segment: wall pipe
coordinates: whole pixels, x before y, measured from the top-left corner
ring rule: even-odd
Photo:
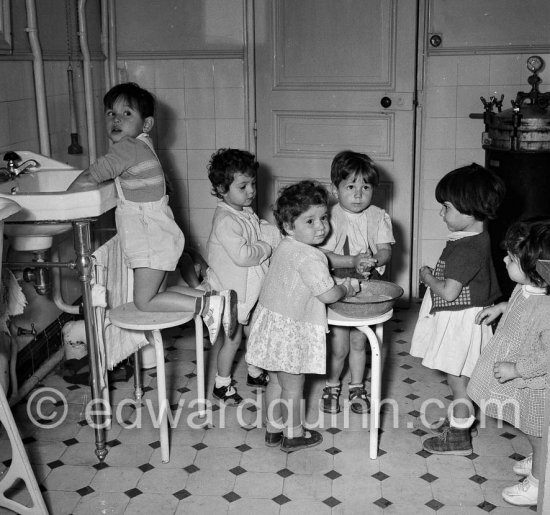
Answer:
[[[45,91],[45,85],[43,63],[42,53],[38,36],[36,17],[36,8],[34,0],[26,0],[27,26],[25,30],[28,34],[33,56],[34,83],[37,108],[37,112],[39,135],[40,151],[42,155],[50,156],[51,152],[50,148],[46,98]]]
[[[95,131],[93,93],[93,89],[91,73],[91,63],[89,49],[87,40],[86,17],[85,10],[86,0],[79,0],[78,12],[79,24],[79,34],[81,51],[83,56],[83,65],[84,83],[86,110],[88,141],[88,152],[90,164],[94,163],[97,158]]]
[[[105,56],[104,66],[104,70],[105,90],[107,91],[111,88],[111,84],[109,56],[109,15],[108,0],[101,0],[101,46],[103,53]]]
[[[115,0],[108,0],[109,16],[109,22],[108,41],[109,45],[108,58],[110,70],[110,78],[111,86],[115,85],[118,82],[117,77],[117,68],[116,45],[116,17]]]

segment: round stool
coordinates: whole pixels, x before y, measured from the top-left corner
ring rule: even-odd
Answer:
[[[123,329],[144,331],[148,342],[155,347],[157,366],[157,381],[159,412],[159,424],[162,462],[166,464],[169,460],[169,447],[167,413],[169,408],[166,391],[166,381],[164,355],[164,349],[161,330],[181,325],[193,319],[195,320],[195,333],[199,413],[200,418],[205,416],[204,358],[203,349],[203,323],[201,317],[190,312],[144,312],[137,309],[133,302],[121,305],[109,311],[109,318],[112,324]]]

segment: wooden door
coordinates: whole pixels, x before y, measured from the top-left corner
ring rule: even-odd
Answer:
[[[261,167],[258,179],[258,211],[264,218],[272,219],[271,207],[281,186],[306,178],[313,178],[330,185],[330,163],[336,152],[347,149],[366,153],[375,160],[381,172],[381,184],[376,192],[374,203],[386,209],[392,218],[396,240],[389,277],[404,288],[406,297],[410,295],[410,280],[415,117],[413,102],[415,83],[417,0],[254,0],[257,140],[256,151]]]

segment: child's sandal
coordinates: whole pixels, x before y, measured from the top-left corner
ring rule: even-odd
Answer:
[[[323,390],[323,394],[321,400],[321,410],[325,413],[332,414],[336,414],[340,412],[340,408],[339,399],[341,388],[340,386],[326,386]]]

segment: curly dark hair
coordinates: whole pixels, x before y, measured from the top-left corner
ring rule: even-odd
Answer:
[[[475,163],[454,170],[445,175],[436,186],[435,195],[438,203],[450,202],[460,213],[472,216],[479,221],[496,218],[497,211],[504,198],[506,189],[503,180],[491,171]]]
[[[155,98],[150,92],[142,88],[138,84],[131,82],[119,84],[111,88],[105,95],[103,99],[104,110],[112,109],[116,101],[120,98],[124,99],[132,108],[139,112],[142,118],[153,117],[155,112]]]
[[[333,159],[331,166],[331,182],[336,188],[343,181],[350,177],[362,176],[364,181],[376,188],[379,183],[379,173],[370,157],[365,154],[356,152],[350,150],[346,150],[338,153]]]
[[[550,260],[550,219],[542,218],[532,218],[515,222],[508,229],[503,244],[504,248],[511,254],[517,257],[522,270],[534,285],[541,287],[545,287],[550,294],[548,282],[537,272],[536,268],[538,260]]]
[[[254,155],[247,151],[237,149],[223,148],[215,152],[211,157],[208,167],[208,177],[212,186],[212,194],[221,199],[223,194],[227,193],[234,179],[235,174],[240,173],[255,178],[259,165]]]
[[[308,180],[304,180],[299,182],[285,187],[281,190],[273,211],[277,225],[283,235],[287,235],[284,225],[286,224],[293,228],[295,220],[312,206],[328,206],[329,196],[328,192],[324,186],[316,181]]]

